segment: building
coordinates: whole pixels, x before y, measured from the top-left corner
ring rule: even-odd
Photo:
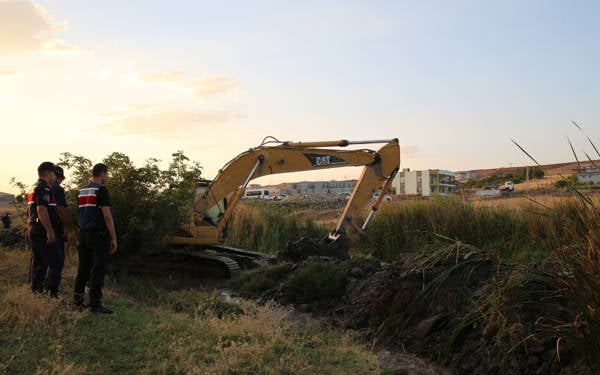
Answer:
[[[393,182],[396,193],[402,195],[412,195],[428,197],[434,195],[446,195],[455,193],[456,189],[455,173],[450,171],[437,169],[432,169],[420,171],[410,171],[410,169],[405,169],[397,174]]]
[[[587,184],[591,183],[596,184],[600,184],[600,170],[590,168],[586,170],[579,170],[577,174],[578,182],[582,184]]]
[[[279,187],[279,194],[298,195],[296,194],[305,195],[313,195],[320,196],[333,195],[341,193],[352,192],[355,186],[357,181],[355,180],[337,181],[334,180],[330,181],[305,181],[281,184]]]
[[[477,174],[472,170],[468,170],[470,171],[461,171],[455,172],[455,180],[458,181],[466,181],[477,178]]]

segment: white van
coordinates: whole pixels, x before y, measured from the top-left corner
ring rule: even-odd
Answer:
[[[243,198],[246,199],[270,199],[269,192],[268,190],[264,189],[249,189],[251,190],[246,190]]]

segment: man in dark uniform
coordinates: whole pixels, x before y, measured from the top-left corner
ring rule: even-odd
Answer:
[[[51,186],[55,181],[56,177],[54,164],[50,162],[44,162],[38,166],[38,175],[39,179],[35,185],[32,193],[27,196],[29,209],[28,216],[28,235],[32,248],[32,270],[31,279],[33,292],[38,293],[48,291],[51,297],[57,298],[64,264],[64,258],[55,245],[56,238],[55,234],[59,221],[55,206],[56,202]]]
[[[60,185],[65,180],[64,171],[60,166],[56,166],[56,180],[52,187],[56,203],[55,203],[59,220],[59,224],[55,233],[56,241],[56,245],[64,260],[65,254],[65,242],[68,242],[68,236],[69,222],[66,210],[67,205],[64,188]]]
[[[7,213],[3,216],[2,216],[1,220],[3,224],[3,229],[4,231],[8,231],[10,230],[11,222],[10,214],[9,212],[5,212]]]
[[[78,195],[78,220],[80,229],[78,251],[79,265],[74,288],[74,308],[81,310],[84,306],[84,298],[85,286],[89,279],[89,291],[90,307],[92,312],[110,314],[111,310],[104,307],[101,302],[103,284],[107,268],[108,255],[117,252],[117,242],[113,219],[110,209],[110,200],[108,191],[104,184],[108,175],[108,167],[100,162],[93,167],[93,177],[88,184],[80,188]]]

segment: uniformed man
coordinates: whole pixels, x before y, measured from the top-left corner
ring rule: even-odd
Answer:
[[[1,220],[3,224],[3,230],[6,231],[10,231],[11,221],[10,213],[9,212],[5,212],[7,213],[3,216],[2,216]]]
[[[55,231],[56,241],[56,245],[64,260],[65,254],[65,242],[68,242],[68,238],[69,222],[66,210],[67,205],[64,188],[61,185],[65,178],[63,168],[56,166],[56,180],[52,187],[56,203],[55,203],[59,220],[59,224],[56,233]]]
[[[81,310],[84,306],[84,295],[86,283],[89,279],[89,304],[92,312],[109,314],[113,312],[102,305],[101,301],[103,284],[107,268],[108,255],[117,252],[117,239],[110,207],[109,193],[104,184],[108,175],[108,167],[100,162],[93,167],[93,176],[90,183],[80,188],[78,195],[78,220],[80,229],[78,251],[79,265],[74,288],[74,308]]]
[[[49,292],[51,297],[57,298],[61,280],[64,263],[64,258],[56,246],[56,232],[59,222],[58,215],[56,211],[56,201],[51,186],[55,181],[56,177],[54,164],[50,162],[42,162],[38,168],[38,180],[34,187],[33,192],[28,195],[28,236],[30,240],[32,249],[32,260],[31,285],[33,293]]]

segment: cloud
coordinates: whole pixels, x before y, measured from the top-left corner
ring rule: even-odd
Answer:
[[[201,100],[214,96],[232,91],[237,88],[237,84],[235,80],[229,77],[220,76],[201,79],[189,80],[184,79],[185,72],[179,70],[174,71],[142,73],[127,75],[122,78],[133,83],[157,84],[171,89],[178,90],[194,98]]]
[[[0,69],[0,79],[19,79],[23,78],[23,74],[14,69]]]
[[[232,79],[227,77],[215,77],[213,78],[201,79],[192,81],[184,84],[185,91],[193,96],[201,99],[230,91],[236,88],[237,86],[236,82]]]
[[[61,39],[53,39],[43,43],[40,51],[47,54],[62,55],[78,53],[81,50],[78,46],[68,43]]]
[[[68,30],[68,23],[64,22],[60,23],[55,22],[51,14],[40,5],[32,1],[8,0],[10,1],[0,1],[0,53],[22,53],[34,51],[41,51],[47,53],[57,54],[72,53],[80,49],[76,46],[68,43],[61,39],[56,38],[55,34]]]
[[[146,108],[142,111],[135,112],[134,108],[141,108],[146,107],[139,104],[129,105],[126,109],[104,113],[100,115],[99,129],[114,135],[143,135],[152,137],[171,138],[196,136],[207,128],[213,129],[216,125],[221,125],[240,117],[240,115],[231,111],[223,110],[212,110],[196,111],[179,108],[159,109],[150,110]]]
[[[157,72],[145,73],[137,75],[137,77],[140,81],[148,83],[177,83],[183,77],[184,73],[183,71],[172,71],[170,72]]]

